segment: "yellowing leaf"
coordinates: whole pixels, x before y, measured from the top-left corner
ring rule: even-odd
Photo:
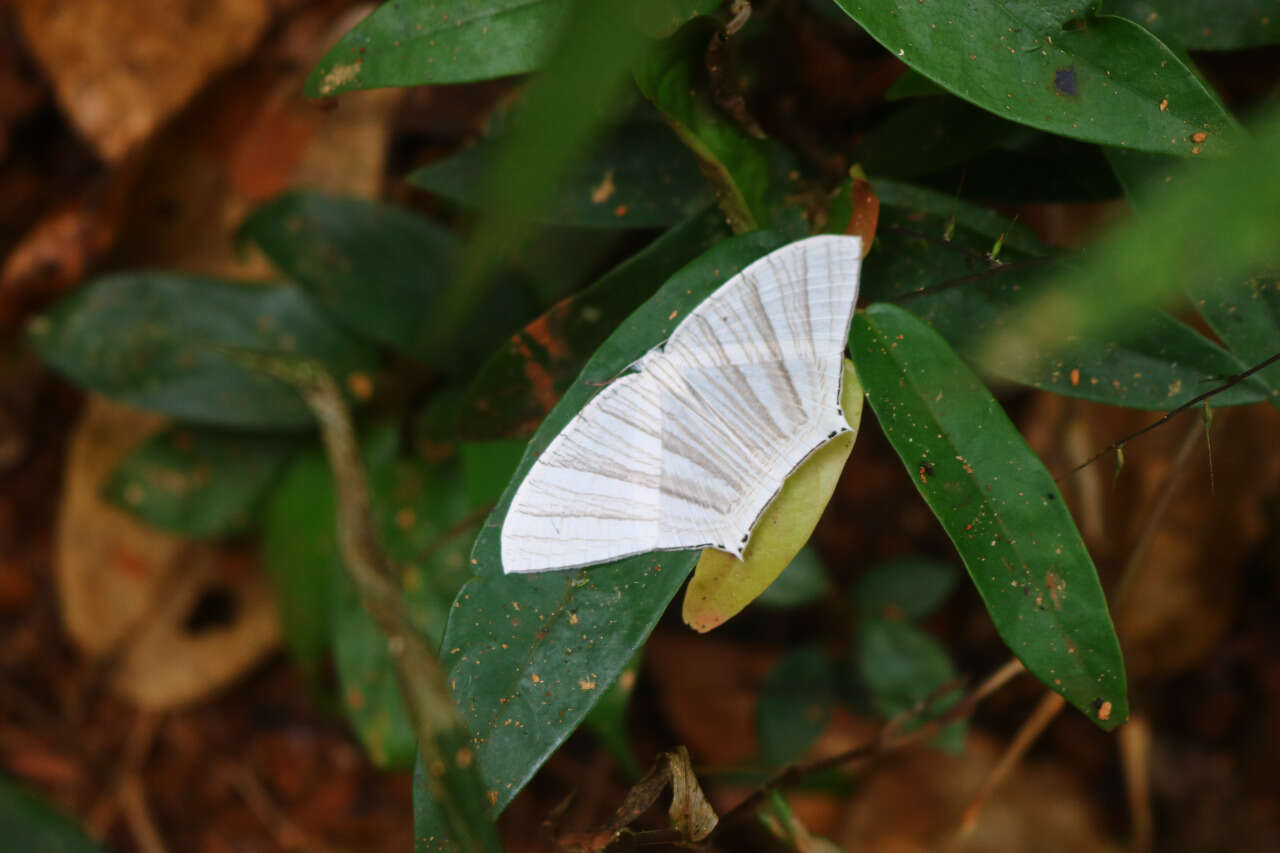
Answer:
[[[683,607],[683,620],[697,631],[705,633],[725,622],[757,597],[782,573],[810,537],[830,498],[851,451],[859,428],[863,402],[863,389],[851,362],[845,360],[842,406],[852,428],[821,447],[787,479],[774,501],[768,506],[755,527],[743,559],[715,549],[704,550],[686,592]]]

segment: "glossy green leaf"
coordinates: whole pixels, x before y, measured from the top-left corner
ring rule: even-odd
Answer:
[[[59,813],[10,779],[0,775],[0,834],[6,849],[14,851],[30,851],[34,853],[101,853],[105,850],[92,840],[70,818]]]
[[[517,473],[479,535],[471,558],[477,576],[462,589],[451,612],[443,646],[451,670],[450,681],[462,712],[474,735],[477,758],[496,813],[504,808],[551,753],[571,733],[640,646],[693,567],[699,552],[659,552],[581,570],[505,576],[500,565],[500,525],[516,488],[543,448],[595,394],[595,390],[669,335],[682,317],[728,278],[761,255],[781,246],[785,239],[767,232],[757,232],[722,242],[674,275],[605,342],[536,432]],[[440,815],[415,786],[415,831],[418,836],[444,837]]]
[[[799,607],[815,603],[826,594],[829,584],[826,567],[821,558],[812,546],[805,546],[782,573],[755,599],[755,603],[767,607],[784,608]]]
[[[1235,50],[1280,42],[1280,17],[1275,0],[1104,0],[1102,7],[1107,13],[1123,16],[1140,24],[1167,43],[1179,45],[1190,50]]]
[[[836,703],[838,693],[832,668],[820,646],[806,646],[790,652],[780,659],[767,676],[762,686],[756,710],[756,727],[760,742],[760,757],[765,766],[780,766],[796,761],[808,750],[829,724]]]
[[[852,598],[856,611],[865,618],[915,621],[926,617],[942,604],[953,588],[957,579],[957,572],[947,564],[919,557],[906,557],[878,564],[869,569],[859,577],[852,591]],[[921,466],[914,476],[926,479],[930,476],[928,466]]]
[[[889,621],[873,617],[865,619],[859,624],[856,653],[858,670],[863,682],[869,689],[878,710],[887,720],[917,707],[958,675],[950,657],[934,638],[907,622]],[[958,722],[948,726],[939,733],[934,742],[939,746],[954,752],[963,748],[964,726]],[[946,696],[937,697],[924,719],[945,711],[959,699],[959,689]]]
[[[967,358],[975,361],[1027,305],[1051,293],[1061,270],[1073,268],[1078,262],[1069,256],[1052,259],[1035,256],[1045,251],[1013,231],[1004,242],[999,266],[986,257],[993,244],[991,233],[1000,226],[989,211],[971,217],[966,206],[917,189],[883,194],[876,249],[863,264],[863,300],[893,300],[930,324]],[[1159,311],[1133,311],[1128,327],[1100,335],[1082,336],[1054,350],[1023,351],[1018,358],[988,359],[981,365],[996,376],[1069,396],[1138,409],[1167,410],[1202,393],[1216,380],[1242,370],[1241,361],[1194,330]],[[1265,398],[1265,388],[1256,382],[1245,382],[1219,396],[1217,405],[1243,405]]]
[[[584,723],[612,755],[626,774],[633,779],[638,779],[643,771],[631,745],[626,726],[626,717],[638,675],[641,654],[637,653],[623,670],[617,679],[603,694],[584,719]]]
[[[304,440],[296,436],[173,426],[157,433],[123,460],[104,486],[104,497],[149,524],[186,537],[199,538],[219,537],[244,530],[255,522],[259,505]]]
[[[707,206],[712,200],[693,156],[665,124],[653,114],[640,114],[618,123],[569,164],[548,199],[539,207],[528,212],[533,222],[566,227],[618,228],[647,228],[674,225]],[[484,181],[493,166],[495,151],[500,150],[503,140],[490,138],[444,160],[419,168],[408,177],[409,183],[467,207],[476,207],[484,203]]]
[[[292,655],[306,668],[316,667],[329,647],[332,582],[330,567],[336,548],[335,514],[332,481],[322,453],[315,447],[298,455],[289,466],[265,506],[261,551],[264,567],[272,583],[286,643]]]
[[[563,28],[563,20],[574,5],[569,0],[394,0],[383,4],[338,41],[311,73],[305,87],[308,97],[332,96],[345,91],[383,87],[466,82],[527,72],[543,65]]]
[[[294,428],[311,426],[312,420],[300,396],[286,384],[238,364],[223,348],[288,353],[318,361],[342,382],[368,384],[376,363],[374,353],[336,328],[296,289],[284,286],[252,285],[160,272],[120,273],[96,280],[29,322],[29,340],[42,358],[77,384],[127,404],[160,411],[192,422],[250,428]]]
[[[428,323],[441,291],[450,286],[458,241],[449,230],[396,207],[349,197],[337,197],[305,190],[286,193],[258,207],[241,226],[238,237],[254,241],[278,269],[337,322],[368,339],[436,363],[446,361],[450,342],[431,339]]]
[[[850,344],[870,402],[883,429],[916,486],[952,540],[1002,639],[1029,671],[1104,728],[1112,728],[1127,719],[1126,683],[1120,650],[1094,566],[1053,479],[990,394],[938,334],[901,309],[879,303],[855,315]],[[921,466],[931,466],[929,477],[918,477]]]
[[[1129,148],[1189,156],[1195,148],[1211,155],[1230,152],[1239,138],[1239,128],[1210,91],[1174,53],[1136,23],[1122,18],[1089,15],[1088,7],[1072,0],[1021,0],[1017,2],[962,4],[942,9],[935,4],[906,0],[887,2],[835,1],[882,45],[911,68],[959,96],[1003,118],[1069,137]],[[1206,134],[1205,142],[1192,141],[1196,134]]]
[[[1143,215],[1115,229],[1090,250],[1086,262],[1064,269],[1045,291],[1009,317],[998,333],[989,337],[980,356],[983,362],[1014,363],[1070,343],[1077,337],[1108,335],[1128,323],[1135,310],[1163,303],[1192,283],[1231,282],[1280,264],[1280,193],[1258,190],[1280,185],[1280,111],[1271,111],[1236,157],[1209,163],[1153,190],[1143,208]]]
[[[706,70],[706,50],[710,39],[717,37],[715,31],[701,22],[693,22],[664,44],[663,49],[646,55],[634,68],[635,81],[641,91],[662,113],[681,139],[697,158],[716,195],[721,208],[737,233],[769,223],[771,155],[768,142],[749,135],[712,104]]]
[[[665,233],[646,248],[609,272],[587,289],[561,302],[507,341],[486,362],[470,386],[461,407],[457,431],[465,437],[479,439],[531,434],[587,361],[609,334],[674,272],[728,234],[721,214],[709,209]]]

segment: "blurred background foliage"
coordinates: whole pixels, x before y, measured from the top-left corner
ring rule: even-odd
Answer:
[[[1260,764],[1280,746],[1274,531],[1280,468],[1274,445],[1280,377],[1280,6],[1270,0],[982,4],[568,0],[393,0],[375,8],[342,0],[139,1],[136,30],[104,0],[34,0],[0,12],[0,197],[0,319],[7,331],[0,417],[3,651],[0,834],[34,850],[466,849],[465,837],[515,850],[605,850],[633,822],[634,840],[756,850],[892,850],[895,840],[961,849],[1265,849],[1280,829],[1280,788]],[[869,243],[849,354],[870,402],[860,437],[830,501],[787,497],[778,506],[816,534],[765,565],[773,584],[711,637],[693,637],[669,606],[698,562],[698,553],[652,554],[578,572],[505,578],[496,544],[507,502],[538,451],[612,378],[665,337],[701,298],[760,255],[811,233],[858,233]],[[373,524],[409,630],[439,652],[447,686],[471,735],[446,770],[425,760],[392,647],[341,549],[341,491],[301,394],[234,356],[238,350],[303,357],[335,378],[359,432]],[[673,787],[671,816],[615,808]],[[780,771],[788,785],[737,806]]]

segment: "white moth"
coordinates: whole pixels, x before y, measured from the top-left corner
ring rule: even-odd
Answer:
[[[716,548],[741,557],[757,520],[789,476],[812,452],[849,427],[841,407],[842,363],[858,289],[862,241],[856,236],[816,236],[787,245],[755,261],[714,291],[677,326],[665,344],[650,351],[592,399],[542,452],[513,496],[501,533],[501,559],[506,574],[582,567],[654,551]]]

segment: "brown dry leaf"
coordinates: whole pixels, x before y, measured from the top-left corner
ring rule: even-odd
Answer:
[[[120,460],[163,423],[163,418],[119,406],[102,398],[90,397],[72,437],[66,463],[63,494],[56,527],[54,557],[63,621],[71,637],[89,656],[102,656],[113,650],[150,610],[165,577],[182,558],[184,546],[180,539],[158,533],[105,502],[100,495],[101,484]]]
[[[184,541],[149,528],[101,499],[101,483],[122,457],[164,422],[160,417],[128,409],[99,398],[90,398],[73,438],[67,462],[64,495],[57,525],[54,556],[64,624],[75,642],[90,656],[109,659],[114,667],[112,687],[139,704],[161,709],[188,703],[222,687],[271,651],[280,639],[271,595],[261,574],[219,546]],[[207,620],[215,623],[207,630],[199,630]]]
[[[719,820],[702,790],[684,746],[679,746],[673,751],[660,755],[651,770],[632,787],[606,827],[594,831],[565,835],[558,839],[558,847],[567,853],[600,853],[616,840],[620,833],[649,809],[670,785],[672,792],[669,814],[672,826],[679,831],[685,842],[698,842],[710,835]]]
[[[679,830],[686,841],[697,842],[706,838],[716,827],[718,819],[700,785],[693,769],[687,749],[683,745],[664,756],[672,789],[672,800],[668,810],[673,826]]]
[[[861,177],[854,177],[849,190],[853,211],[845,231],[847,235],[859,236],[862,240],[862,257],[865,258],[872,248],[877,229],[880,206],[879,200],[868,181]]]
[[[174,578],[126,646],[112,676],[112,688],[140,706],[160,710],[186,705],[230,683],[274,649],[281,637],[271,589],[255,561],[241,553],[199,545],[188,545],[182,552],[181,572]]]
[[[220,81],[200,97],[190,109],[154,141],[147,165],[147,181],[140,185],[131,202],[129,220],[135,226],[121,236],[116,262],[257,280],[272,276],[272,268],[258,252],[235,252],[233,233],[255,204],[288,187],[297,186],[364,197],[376,197],[381,189],[389,131],[403,91],[391,89],[352,93],[327,106],[306,99],[301,92],[307,71],[323,54],[324,49],[369,9],[365,5],[340,15],[324,4],[303,9],[291,18],[278,37],[256,54],[252,64]]]
[[[271,0],[130,0],[126,5],[114,0],[26,0],[17,5],[25,41],[54,86],[62,106],[78,130],[108,162],[119,162],[187,103],[212,76],[246,57],[271,19]]]
[[[79,283],[94,263],[114,245],[129,194],[138,175],[138,160],[134,159],[96,181],[76,198],[45,215],[22,239],[5,260],[0,276],[0,327],[11,327],[22,321],[27,313]]]

